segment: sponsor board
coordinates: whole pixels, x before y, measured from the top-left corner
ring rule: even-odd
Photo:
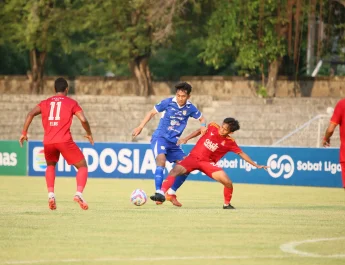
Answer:
[[[27,174],[27,145],[25,142],[23,147],[21,148],[18,141],[0,141],[0,175],[22,176]]]
[[[339,149],[335,148],[289,148],[255,147],[246,146],[241,148],[258,164],[268,165],[271,167],[267,171],[257,169],[242,159],[237,155],[232,153],[226,154],[217,164],[225,170],[234,183],[249,183],[283,185],[317,186],[332,187],[341,187],[341,170],[339,162]],[[154,155],[149,144],[115,143],[96,143],[93,147],[89,143],[77,142],[78,145],[81,149],[88,163],[89,176],[103,178],[134,178],[153,179],[153,175],[156,167]],[[29,176],[43,176],[46,168],[43,146],[41,142],[29,142]],[[75,176],[76,171],[73,166],[69,166],[61,156],[57,166],[57,176]],[[198,171],[194,171],[188,178],[194,180],[214,181]],[[184,145],[183,148],[187,155],[194,145]],[[167,167],[168,172],[172,167],[170,163]]]

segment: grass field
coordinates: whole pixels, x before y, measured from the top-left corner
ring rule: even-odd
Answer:
[[[44,178],[16,177],[0,177],[0,264],[165,264],[169,265],[226,264],[345,264],[345,191],[340,189],[252,185],[236,184],[232,203],[237,210],[222,210],[222,187],[219,183],[187,181],[179,192],[179,198],[184,205],[181,209],[173,206],[169,202],[157,207],[151,200],[141,207],[132,206],[129,201],[129,194],[136,188],[143,188],[149,196],[153,190],[153,180],[89,179],[84,195],[90,206],[89,211],[83,211],[72,200],[75,190],[75,178],[56,178],[57,211],[49,211]]]

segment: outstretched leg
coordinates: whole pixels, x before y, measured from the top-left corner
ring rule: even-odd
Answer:
[[[175,181],[177,176],[184,175],[187,171],[183,166],[179,165],[175,165],[175,167],[170,171],[168,176],[163,185],[165,187],[162,187],[163,194],[173,185]],[[150,195],[151,200],[156,201],[162,201],[162,199],[164,203],[165,200],[165,196],[164,199],[164,200],[159,196],[155,196],[158,194],[156,193],[155,195],[151,196]]]
[[[212,178],[221,183],[224,185],[224,202],[223,209],[235,209],[230,203],[232,198],[233,190],[233,186],[232,182],[225,172],[226,171],[220,170],[219,171],[213,172],[211,176]]]

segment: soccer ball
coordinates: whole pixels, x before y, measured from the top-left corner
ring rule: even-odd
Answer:
[[[147,200],[147,196],[145,192],[141,189],[135,189],[131,194],[130,199],[131,203],[137,206],[141,206],[145,204]]]

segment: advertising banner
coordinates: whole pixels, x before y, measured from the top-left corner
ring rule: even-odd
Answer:
[[[256,162],[263,165],[267,164],[271,167],[268,171],[256,169],[235,154],[229,153],[217,163],[221,166],[235,183],[248,183],[282,185],[316,186],[331,187],[341,187],[341,170],[339,162],[339,149],[335,148],[288,148],[243,146],[242,150],[246,153]],[[89,168],[89,176],[97,178],[132,178],[153,179],[153,175],[155,170],[155,158],[149,144],[117,143],[97,143],[93,146],[85,142],[77,142],[86,158]],[[29,176],[44,176],[46,166],[44,155],[43,146],[41,142],[29,142]],[[57,166],[57,176],[75,176],[76,172],[73,166],[68,165],[61,156]],[[190,174],[189,179],[191,180],[214,181],[196,170]],[[187,155],[194,145],[184,145],[183,148]],[[171,169],[172,165],[168,164],[167,170]]]
[[[0,141],[0,175],[11,176],[23,176],[27,174],[27,145],[25,141],[23,148],[20,146],[18,141]]]

